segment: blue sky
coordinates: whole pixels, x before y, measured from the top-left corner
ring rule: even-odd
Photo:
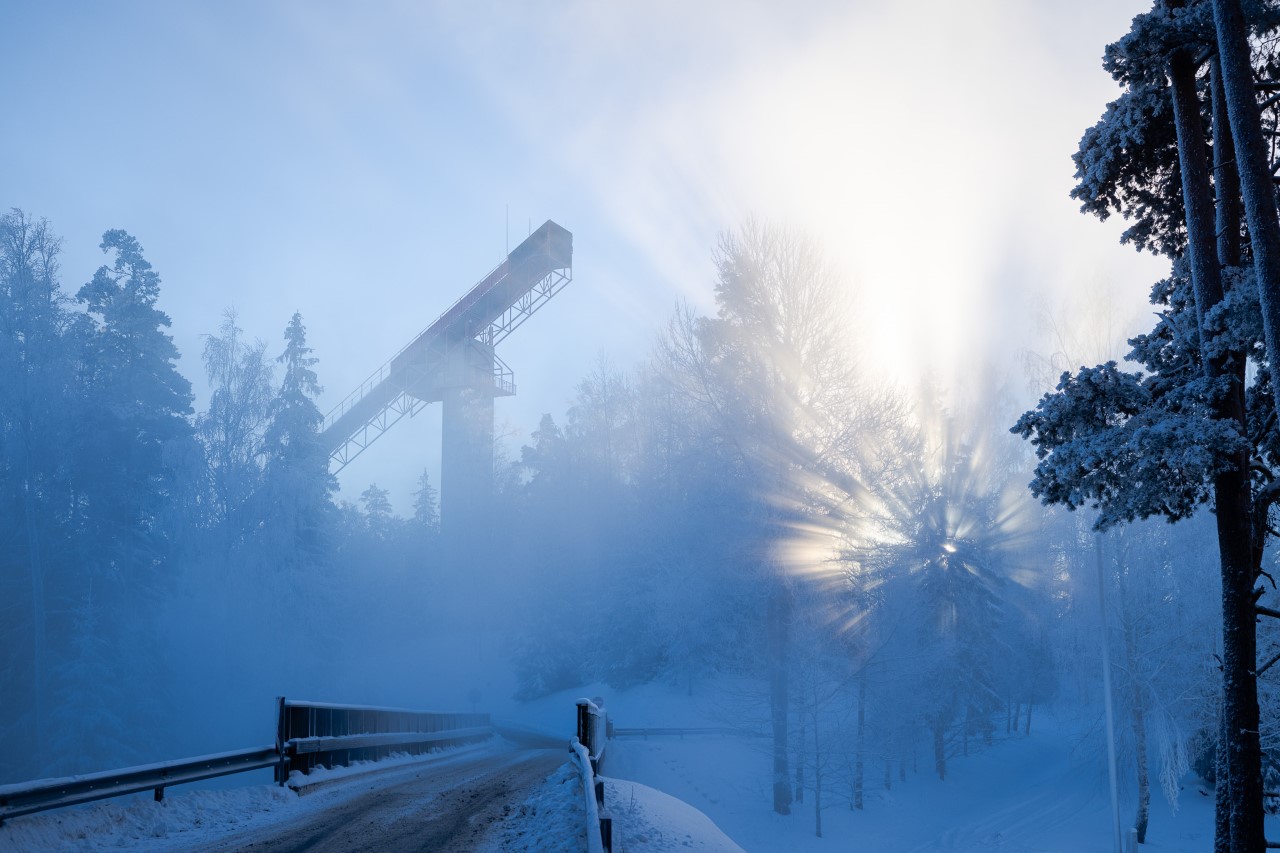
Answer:
[[[979,357],[1013,368],[1017,349],[1030,345],[1036,305],[1102,285],[1135,317],[1160,266],[1116,245],[1117,228],[1084,218],[1068,198],[1074,143],[1116,91],[1098,65],[1102,49],[1145,4],[1104,2],[734,3],[700,3],[168,3],[9,3],[0,53],[8,116],[0,145],[0,203],[49,218],[65,240],[63,283],[72,294],[103,260],[96,248],[103,230],[121,226],[138,237],[164,281],[162,306],[171,316],[184,372],[203,394],[199,336],[217,330],[224,308],[236,307],[244,330],[277,351],[289,315],[302,311],[326,389],[322,409],[336,403],[491,268],[528,228],[553,218],[575,234],[575,283],[499,348],[516,373],[520,394],[497,404],[514,454],[545,411],[561,419],[575,385],[602,353],[624,368],[642,358],[679,298],[710,309],[715,235],[752,211],[796,224],[822,240],[862,301],[851,338],[873,370],[907,385],[923,373],[956,373]],[[418,473],[439,470],[438,408],[398,427],[341,475],[345,497],[377,480],[403,510]]]

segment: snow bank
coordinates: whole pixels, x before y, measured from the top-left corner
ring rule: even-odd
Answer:
[[[0,849],[7,851],[34,851],[71,850],[79,851],[134,850],[194,850],[229,832],[267,824],[295,812],[300,798],[293,791],[273,785],[257,785],[239,789],[190,791],[175,795],[171,793],[160,803],[154,802],[150,792],[102,801],[77,808],[60,810],[11,819],[0,830]]]
[[[685,802],[655,789],[638,783],[601,776],[605,782],[605,810],[613,818],[613,835],[616,849],[624,851],[674,851],[699,850],[720,853],[742,853],[742,849],[727,836],[702,812]]]
[[[584,799],[579,772],[572,763],[566,762],[545,780],[542,786],[519,806],[505,815],[499,828],[490,834],[482,850],[521,853],[580,853],[586,846],[586,819]]]

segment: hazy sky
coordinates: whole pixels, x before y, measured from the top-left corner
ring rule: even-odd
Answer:
[[[6,129],[0,137],[0,203],[49,218],[65,240],[62,279],[72,294],[103,260],[96,247],[104,230],[120,226],[138,237],[164,281],[162,303],[203,407],[202,340],[234,305],[245,330],[278,353],[290,313],[301,310],[317,357],[327,411],[496,264],[526,233],[549,217],[575,233],[574,283],[498,349],[515,371],[520,395],[497,403],[514,454],[545,411],[561,418],[576,384],[602,352],[624,368],[642,358],[679,298],[711,308],[715,235],[752,212],[808,228],[846,271],[863,309],[851,336],[874,349],[869,367],[903,384],[928,371],[950,383],[980,356],[1015,371],[1041,302],[1068,304],[1110,285],[1124,314],[1140,316],[1149,284],[1164,268],[1115,242],[1120,227],[1083,217],[1069,198],[1075,142],[1118,91],[1100,68],[1100,53],[1149,2],[1052,2],[605,2],[557,3],[11,3],[3,14]],[[414,479],[439,467],[439,409],[435,406],[395,429],[340,475],[346,497],[377,481],[405,511]]]

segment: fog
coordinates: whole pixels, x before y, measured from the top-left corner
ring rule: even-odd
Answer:
[[[1129,338],[1151,328],[1150,286],[1170,274],[1170,260],[1119,244],[1124,223],[1080,215],[1071,152],[1118,90],[1098,58],[1147,4],[1028,4],[995,0],[974,4],[559,4],[555,8],[393,3],[359,14],[339,4],[116,5],[70,12],[35,5],[9,11],[10,130],[0,143],[0,292],[4,340],[0,401],[0,784],[237,748],[270,740],[273,697],[447,710],[482,710],[543,726],[549,704],[578,692],[691,702],[700,718],[749,736],[775,769],[758,780],[769,807],[821,823],[822,798],[861,810],[871,778],[934,774],[1026,732],[1046,709],[1089,760],[1102,767],[1102,636],[1113,636],[1124,796],[1149,784],[1177,803],[1179,785],[1214,761],[1222,634],[1211,464],[1190,450],[1155,477],[1200,479],[1157,507],[1149,501],[1101,532],[1097,507],[1123,492],[1124,464],[1065,485],[1062,421],[1038,403],[1066,371],[1126,357]],[[421,405],[348,461],[336,452],[383,409],[338,435],[324,418],[549,220],[572,232],[572,262],[547,267],[572,279],[495,349],[516,382],[456,449],[447,392],[408,388]],[[1274,701],[1263,687],[1262,748],[1274,751]]]

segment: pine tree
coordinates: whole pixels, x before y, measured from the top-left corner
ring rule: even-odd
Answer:
[[[414,514],[413,519],[419,530],[431,534],[439,533],[439,515],[438,492],[431,482],[428,472],[424,470],[418,482],[418,488],[414,493]]]
[[[370,534],[377,540],[381,542],[386,542],[391,538],[394,518],[388,491],[380,488],[375,484],[370,485],[361,495],[361,503],[364,509],[365,523]]]
[[[1171,1],[1136,19],[1129,35],[1108,48],[1104,65],[1127,90],[1083,140],[1076,158],[1080,183],[1074,194],[1102,218],[1116,210],[1138,222],[1125,236],[1172,259],[1172,275],[1154,287],[1151,301],[1161,309],[1156,329],[1132,340],[1131,358],[1148,372],[1127,372],[1113,362],[1063,375],[1057,390],[1019,420],[1014,429],[1034,442],[1040,461],[1031,489],[1046,502],[1099,507],[1099,529],[1158,514],[1177,521],[1191,516],[1201,503],[1213,501],[1218,528],[1223,600],[1223,690],[1229,791],[1219,790],[1218,849],[1253,850],[1263,844],[1254,590],[1268,528],[1263,522],[1280,492],[1271,488],[1276,464],[1274,402],[1269,375],[1276,370],[1268,279],[1280,261],[1280,236],[1273,199],[1259,204],[1259,191],[1271,199],[1270,170],[1258,185],[1261,138],[1257,136],[1257,111],[1242,20],[1236,3],[1208,2]],[[1210,70],[1210,110],[1201,102],[1195,57],[1210,57],[1215,46],[1221,62]],[[1241,267],[1238,193],[1243,189],[1254,268]],[[1215,187],[1211,190],[1203,121],[1213,117]],[[1257,361],[1257,379],[1246,390],[1246,353]],[[1239,158],[1241,186],[1224,152],[1234,149]]]
[[[58,260],[61,244],[46,220],[36,220],[16,208],[0,218],[0,543],[0,576],[15,593],[0,604],[3,623],[21,627],[13,636],[30,638],[25,642],[4,643],[0,671],[15,696],[27,700],[5,703],[0,710],[0,735],[15,743],[28,743],[31,748],[15,759],[11,774],[39,775],[46,769],[50,739],[46,722],[53,666],[51,612],[62,589],[59,576],[67,557],[70,470],[63,452],[70,443],[78,412],[75,352],[69,329],[73,324],[64,307],[67,299],[58,282]]]
[[[283,367],[282,384],[270,407],[270,418],[264,437],[266,461],[265,485],[258,508],[267,525],[260,537],[275,570],[287,574],[317,567],[325,561],[328,549],[330,522],[333,511],[331,496],[336,489],[336,480],[328,471],[329,457],[319,439],[319,429],[324,420],[313,399],[321,392],[314,366],[317,362],[306,343],[306,334],[300,314],[295,313],[285,331],[286,348],[277,360]]]
[[[191,386],[174,365],[180,354],[165,330],[172,322],[157,306],[161,280],[143,255],[140,244],[125,231],[111,230],[104,234],[101,250],[116,253],[112,266],[102,266],[76,296],[96,322],[83,357],[93,407],[91,428],[84,449],[90,472],[80,484],[92,503],[87,520],[98,536],[91,548],[119,565],[132,564],[136,570],[155,566],[163,556],[166,535],[151,524],[172,486],[173,472],[164,459],[166,446],[191,436]]]

